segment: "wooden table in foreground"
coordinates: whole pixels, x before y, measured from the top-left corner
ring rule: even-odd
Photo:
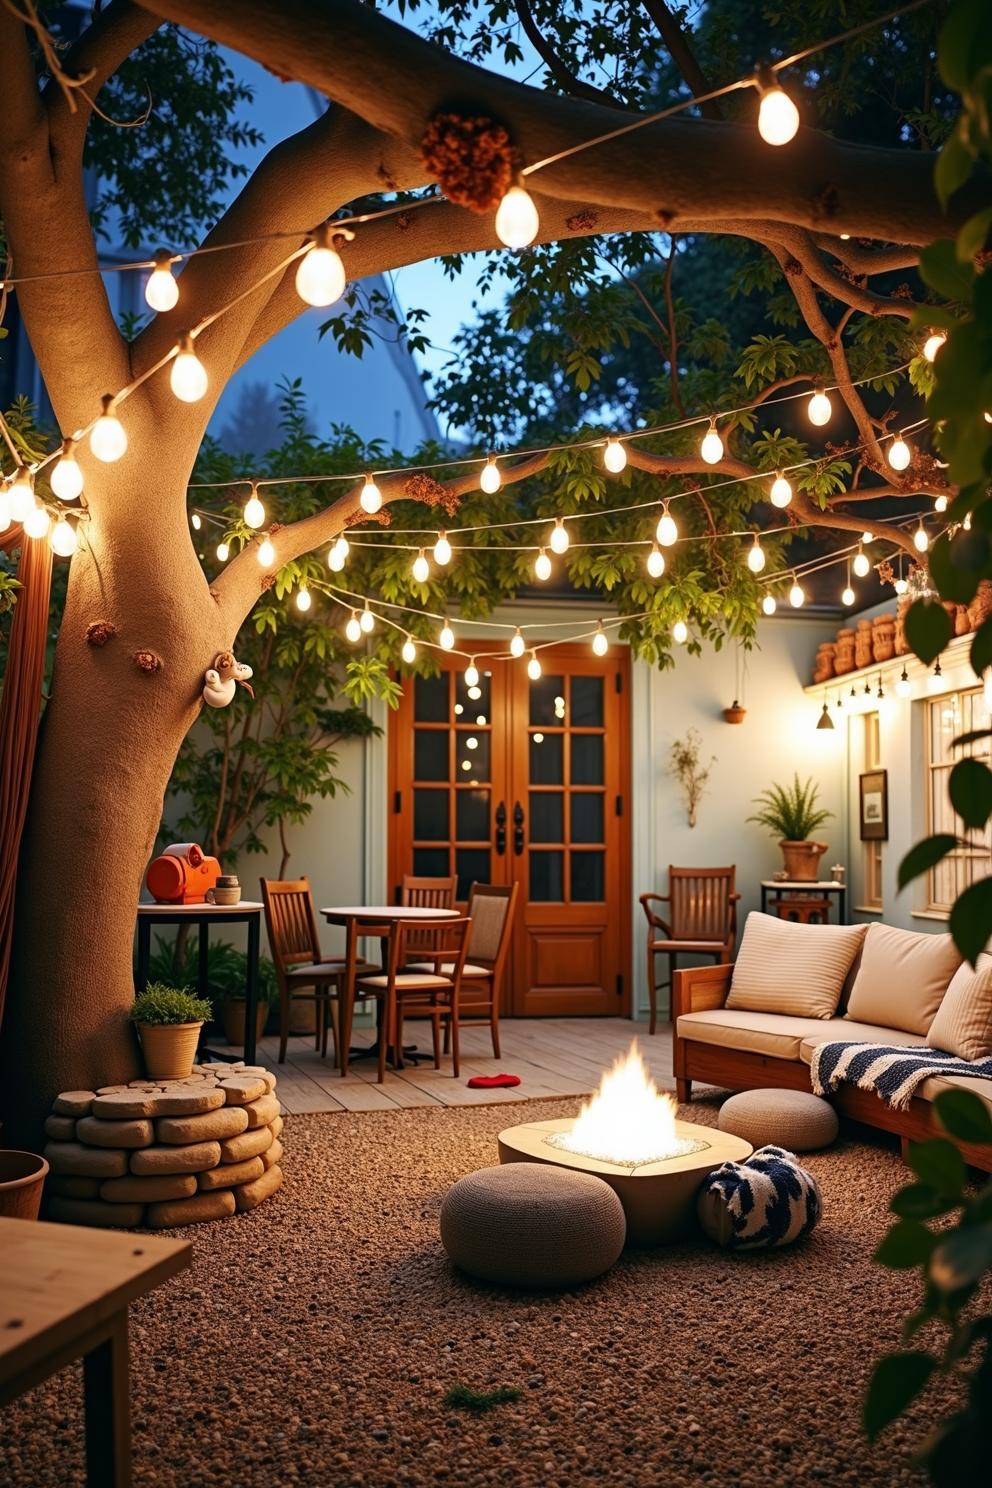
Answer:
[[[69,1363],[83,1358],[87,1488],[131,1488],[130,1408],[128,1368],[128,1304],[190,1265],[192,1248],[189,1242],[92,1228],[0,1218],[0,1406],[4,1406]]]

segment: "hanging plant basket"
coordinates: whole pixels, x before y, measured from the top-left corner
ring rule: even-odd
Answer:
[[[726,723],[735,725],[742,724],[746,716],[747,710],[735,699],[731,706],[723,710],[723,717]]]

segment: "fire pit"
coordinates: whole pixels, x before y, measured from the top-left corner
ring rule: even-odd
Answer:
[[[574,1119],[526,1123],[502,1131],[498,1139],[500,1163],[526,1161],[576,1169],[601,1177],[616,1191],[626,1213],[628,1245],[649,1246],[676,1240],[695,1228],[695,1197],[705,1176],[726,1161],[744,1161],[754,1150],[748,1142],[719,1130],[676,1120],[674,1098],[657,1090],[634,1040],[629,1051],[604,1074],[598,1090]]]

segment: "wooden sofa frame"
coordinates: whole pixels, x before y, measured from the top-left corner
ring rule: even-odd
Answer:
[[[693,1080],[724,1089],[740,1090],[770,1088],[810,1089],[809,1070],[805,1063],[684,1038],[678,1035],[678,1018],[684,1014],[723,1008],[731,983],[733,963],[680,970],[673,976],[673,1057],[678,1101],[690,1102]],[[859,1122],[899,1135],[903,1157],[907,1155],[909,1142],[947,1135],[935,1120],[932,1102],[915,1097],[906,1111],[894,1110],[873,1093],[845,1082],[830,1100],[840,1113]],[[956,1141],[967,1163],[984,1171],[992,1171],[992,1151],[988,1147]]]

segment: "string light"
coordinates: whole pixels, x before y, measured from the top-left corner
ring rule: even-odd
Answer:
[[[534,566],[535,577],[542,582],[546,581],[551,577],[552,571],[552,562],[543,547],[539,551]]]
[[[424,549],[420,549],[412,565],[412,576],[415,581],[422,584],[426,583],[429,577],[430,569],[429,563]]]
[[[464,674],[464,681],[467,689],[477,688],[480,679],[474,656],[470,658],[469,664],[466,668]]]
[[[605,469],[615,474],[622,472],[627,464],[627,453],[622,443],[617,438],[609,438],[606,444],[603,457]]]
[[[48,532],[51,523],[49,513],[43,505],[36,505],[26,516],[23,523],[23,531],[29,537],[39,539],[44,537]]]
[[[491,495],[499,490],[502,483],[501,473],[495,458],[491,455],[487,460],[480,474],[480,487],[483,492]]]
[[[666,547],[674,545],[678,539],[678,528],[674,519],[670,514],[668,501],[663,502],[663,509],[656,528],[656,539],[661,546]]]
[[[895,580],[893,585],[895,593],[900,596],[904,595],[907,591],[908,587],[908,582],[902,574]]]
[[[597,627],[592,640],[592,651],[598,656],[606,656],[609,646],[608,638],[604,629],[601,618],[597,623]]]
[[[8,492],[10,515],[12,522],[23,524],[27,516],[36,504],[33,485],[33,476],[25,467],[19,466]]]
[[[906,666],[904,665],[900,676],[895,685],[895,691],[897,696],[901,698],[909,697],[911,692],[911,685]]]
[[[934,510],[938,513],[942,513],[946,511],[948,503],[947,497],[943,495],[938,495],[934,501]]]
[[[806,598],[805,592],[798,580],[794,578],[792,585],[789,592],[789,600],[792,607],[798,609],[804,605]]]
[[[913,452],[900,433],[888,447],[887,456],[888,462],[892,469],[899,471],[905,470],[910,464]]]
[[[455,644],[455,635],[453,630],[447,617],[445,617],[443,625],[439,635],[439,643],[443,649],[448,651],[452,650]]]
[[[665,572],[665,560],[657,541],[653,541],[646,563],[648,574],[653,578],[660,578]]]
[[[824,697],[821,714],[816,725],[817,730],[834,730],[835,726],[832,716],[831,717],[826,699]]]
[[[757,127],[761,138],[770,145],[778,147],[789,143],[798,131],[800,120],[799,112],[794,102],[776,81],[769,68],[765,67],[756,70],[755,82],[760,94]]]
[[[67,502],[75,500],[81,495],[83,488],[83,473],[74,455],[75,443],[72,439],[65,439],[62,448],[62,454],[52,472],[50,480],[52,491],[60,499]]]
[[[879,673],[877,679],[877,685],[876,698],[883,701],[886,695],[883,687],[881,673]]]
[[[177,353],[172,361],[170,373],[170,386],[175,396],[185,403],[198,402],[207,392],[208,380],[206,370],[194,351],[192,335],[184,333],[179,340]]]
[[[786,509],[790,504],[793,497],[793,489],[790,483],[782,474],[778,473],[771,487],[770,494],[770,500],[772,505],[779,509]]]
[[[192,528],[196,531],[202,530],[202,520],[199,514],[194,511],[191,515],[190,519]]]
[[[415,644],[411,636],[407,633],[401,651],[401,656],[403,661],[408,665],[412,665],[416,659],[417,649]]]
[[[935,662],[933,670],[928,676],[927,681],[927,690],[932,693],[936,693],[942,691],[945,686],[945,681],[943,675],[939,658]]]
[[[862,534],[861,539],[862,543],[869,545],[875,541],[875,533],[869,530],[865,530]]]
[[[522,186],[514,184],[504,195],[496,212],[495,221],[496,235],[504,245],[512,249],[523,249],[535,240],[539,229],[539,219],[537,209],[531,196]]]
[[[511,656],[518,658],[523,655],[526,648],[525,642],[521,630],[517,627],[510,642],[510,652]]]
[[[242,513],[245,524],[252,529],[259,529],[265,523],[265,508],[257,493],[257,489],[253,484],[249,498],[245,505]]]
[[[930,334],[923,345],[922,355],[928,362],[933,363],[947,339],[946,333],[937,331]]]
[[[871,572],[871,561],[863,550],[860,542],[858,548],[852,562],[852,566],[854,574],[859,577],[865,577]]]
[[[272,543],[267,535],[259,546],[257,554],[258,561],[261,566],[267,568],[271,566],[275,558],[275,551]]]
[[[822,427],[828,423],[832,415],[832,405],[829,398],[821,386],[817,385],[807,405],[807,411],[809,419],[815,426]]]
[[[758,534],[755,532],[752,546],[747,554],[747,565],[751,572],[757,574],[761,572],[766,566],[766,555],[759,541]]]
[[[146,282],[144,292],[145,299],[150,308],[158,312],[166,312],[174,308],[179,298],[179,287],[171,270],[172,256],[165,250],[159,250],[154,254],[155,267]]]
[[[362,635],[362,627],[359,620],[357,611],[353,609],[349,620],[345,628],[346,639],[353,644],[357,644],[361,639]]]
[[[432,551],[436,563],[440,566],[445,566],[450,562],[452,555],[452,548],[444,530],[440,530]]]
[[[324,308],[336,302],[343,293],[347,282],[344,264],[339,254],[333,246],[328,224],[323,224],[312,233],[313,245],[300,260],[295,277],[295,288],[301,299],[309,306]]]
[[[4,532],[10,527],[11,523],[10,501],[7,488],[5,484],[0,484],[0,533]]]
[[[90,448],[94,456],[105,463],[113,463],[120,459],[126,452],[128,445],[127,433],[115,412],[115,402],[112,395],[104,394],[102,401],[102,413],[94,425],[89,438]]]
[[[223,563],[228,560],[230,550],[228,542],[223,541],[217,545],[216,554],[217,560]]]
[[[921,520],[913,536],[914,546],[918,552],[923,553],[927,551],[929,547],[929,537],[923,525]]]
[[[724,455],[724,443],[716,427],[716,419],[711,417],[708,429],[701,442],[699,452],[701,457],[707,464],[714,465],[720,462]]]
[[[686,623],[683,619],[677,619],[673,625],[672,630],[672,638],[675,643],[680,645],[685,643],[688,638],[688,627]]]
[[[366,634],[370,634],[374,631],[375,625],[375,616],[369,605],[367,598],[359,618],[359,622],[361,631]]]
[[[58,556],[69,557],[75,552],[77,545],[77,535],[74,528],[63,515],[54,526],[51,534],[50,541],[53,552]]]
[[[372,475],[366,473],[364,485],[360,495],[360,505],[367,514],[373,515],[379,511],[382,505],[382,494]]]
[[[775,614],[777,609],[777,600],[772,594],[766,594],[762,600],[762,611],[767,616],[771,616]]]
[[[296,605],[298,610],[305,613],[310,610],[312,603],[312,598],[309,588],[304,585],[298,589],[296,597]]]
[[[341,572],[344,568],[348,551],[348,546],[344,537],[339,537],[329,550],[327,558],[328,568],[333,572]]]
[[[535,650],[532,649],[530,658],[527,664],[527,673],[529,678],[533,681],[538,681],[542,674],[542,668],[540,660]]]
[[[569,534],[564,524],[563,518],[558,517],[555,521],[554,526],[549,536],[549,545],[556,554],[561,555],[567,551],[570,541]]]
[[[856,600],[856,595],[851,584],[851,578],[850,561],[848,561],[847,572],[847,583],[841,595],[841,603],[847,607],[853,606]]]

